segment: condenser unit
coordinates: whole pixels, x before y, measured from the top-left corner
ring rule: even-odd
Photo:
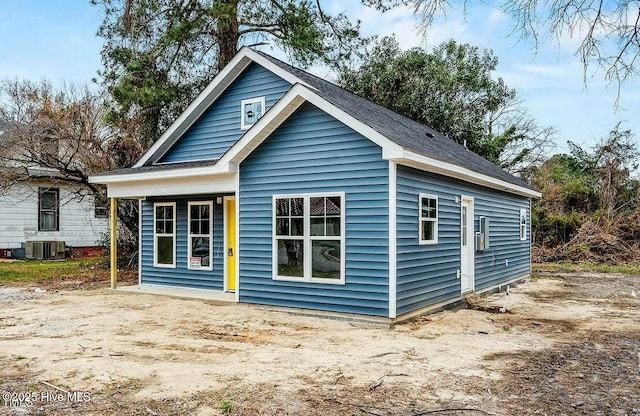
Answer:
[[[33,259],[46,260],[61,259],[65,259],[65,243],[62,241],[27,241],[26,246],[25,255],[27,259]]]

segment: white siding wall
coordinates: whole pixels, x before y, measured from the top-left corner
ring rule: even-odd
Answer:
[[[73,198],[72,188],[62,186],[56,186],[60,191],[59,232],[38,232],[38,185],[35,184],[31,187],[23,185],[13,187],[9,195],[0,195],[0,248],[7,249],[19,248],[23,242],[43,240],[63,241],[68,245],[75,247],[81,247],[96,246],[101,233],[108,231],[108,218],[95,218],[93,196],[86,196],[80,201]]]

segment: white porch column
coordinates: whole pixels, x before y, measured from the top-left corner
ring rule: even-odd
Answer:
[[[111,285],[111,289],[115,289],[117,286],[117,202],[116,198],[110,198],[110,265]]]

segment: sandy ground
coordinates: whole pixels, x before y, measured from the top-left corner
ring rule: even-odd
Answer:
[[[471,299],[470,309],[441,312],[390,328],[292,315],[253,305],[212,305],[204,302],[143,295],[112,295],[103,289],[69,291],[31,287],[0,287],[0,393],[14,402],[0,402],[0,414],[15,415],[47,414],[194,415],[460,415],[640,415],[640,276],[575,274],[542,276],[504,293]]]

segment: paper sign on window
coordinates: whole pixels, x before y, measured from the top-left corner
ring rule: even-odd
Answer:
[[[190,261],[189,259],[191,269],[198,269],[202,267],[201,264],[201,258],[199,257],[190,257]]]

